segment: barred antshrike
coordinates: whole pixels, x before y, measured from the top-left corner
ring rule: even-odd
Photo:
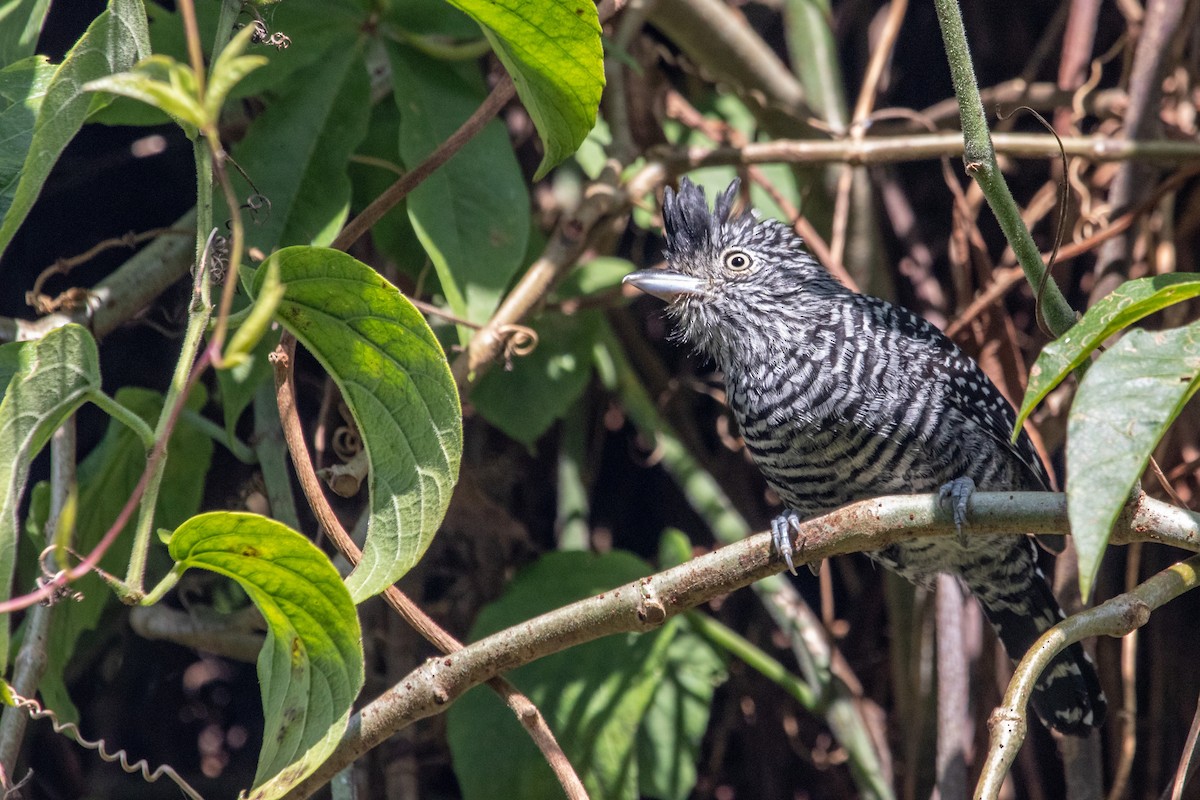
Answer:
[[[790,530],[802,520],[860,499],[890,494],[936,491],[953,503],[956,523],[965,522],[968,498],[973,490],[1045,490],[1050,485],[1043,465],[1025,432],[1011,445],[1014,411],[976,364],[934,326],[901,307],[845,289],[809,255],[791,229],[777,221],[732,213],[737,181],[720,196],[710,214],[703,190],[684,178],[678,194],[666,189],[663,212],[669,269],[638,271],[625,281],[669,302],[668,313],[678,324],[679,336],[713,358],[724,374],[728,400],[752,457],[788,510],[772,523],[775,544],[791,568]],[[897,543],[868,555],[916,584],[930,587],[937,572],[957,574],[975,595],[1011,657],[1018,660],[1063,615],[1040,568],[1033,539],[1019,536],[964,536]],[[1093,664],[1077,643],[1054,659],[1035,688],[1031,703],[1044,722],[1063,733],[1081,735],[1102,723],[1106,705]]]

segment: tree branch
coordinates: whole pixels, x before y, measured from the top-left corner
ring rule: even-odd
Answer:
[[[397,731],[418,720],[442,712],[467,690],[497,675],[569,647],[612,634],[652,630],[671,617],[783,570],[783,565],[772,552],[770,533],[761,533],[701,556],[684,564],[547,613],[487,637],[455,653],[431,659],[353,716],[340,744],[328,760],[284,797],[294,800],[310,796],[337,772]],[[895,542],[956,533],[952,518],[939,507],[936,494],[887,497],[856,503],[802,524],[797,535],[797,559],[806,562],[854,552],[873,551]],[[1018,531],[1033,533],[1060,533],[1068,529],[1065,497],[1058,493],[996,492],[975,494],[971,503],[971,535],[1001,535]],[[1200,551],[1200,517],[1142,495],[1134,499],[1119,518],[1112,542],[1157,541]],[[1163,592],[1155,607],[1170,598]],[[1051,635],[1063,636],[1057,627]]]

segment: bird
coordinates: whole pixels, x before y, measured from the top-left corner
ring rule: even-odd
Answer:
[[[644,269],[625,276],[624,282],[666,301],[675,337],[711,358],[723,374],[727,399],[751,458],[787,509],[771,522],[773,545],[792,569],[791,533],[803,521],[855,501],[891,494],[934,492],[951,505],[960,536],[924,538],[890,545],[866,555],[917,585],[931,589],[939,572],[958,576],[976,598],[1012,660],[1020,660],[1041,634],[1065,617],[1039,564],[1036,544],[1029,535],[963,536],[972,491],[1050,490],[1047,470],[1023,429],[1013,442],[1014,410],[977,364],[935,326],[903,307],[846,288],[813,258],[790,226],[750,211],[734,212],[739,182],[734,180],[709,209],[704,190],[684,176],[677,193],[666,187],[663,204],[666,269]],[[1039,678],[1031,697],[1032,707],[1047,726],[1064,734],[1082,736],[1103,723],[1107,705],[1094,664],[1077,642],[1058,655]]]

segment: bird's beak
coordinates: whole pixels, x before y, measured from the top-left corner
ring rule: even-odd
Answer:
[[[637,271],[625,276],[622,283],[631,285],[638,289],[668,302],[672,302],[681,295],[702,295],[704,283],[699,278],[668,270],[650,269]]]

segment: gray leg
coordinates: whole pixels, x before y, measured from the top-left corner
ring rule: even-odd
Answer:
[[[789,510],[771,520],[772,543],[775,549],[784,560],[789,570],[793,575],[797,575],[792,558],[794,550],[791,543],[791,533],[792,529],[799,531],[800,519],[794,511]]]

